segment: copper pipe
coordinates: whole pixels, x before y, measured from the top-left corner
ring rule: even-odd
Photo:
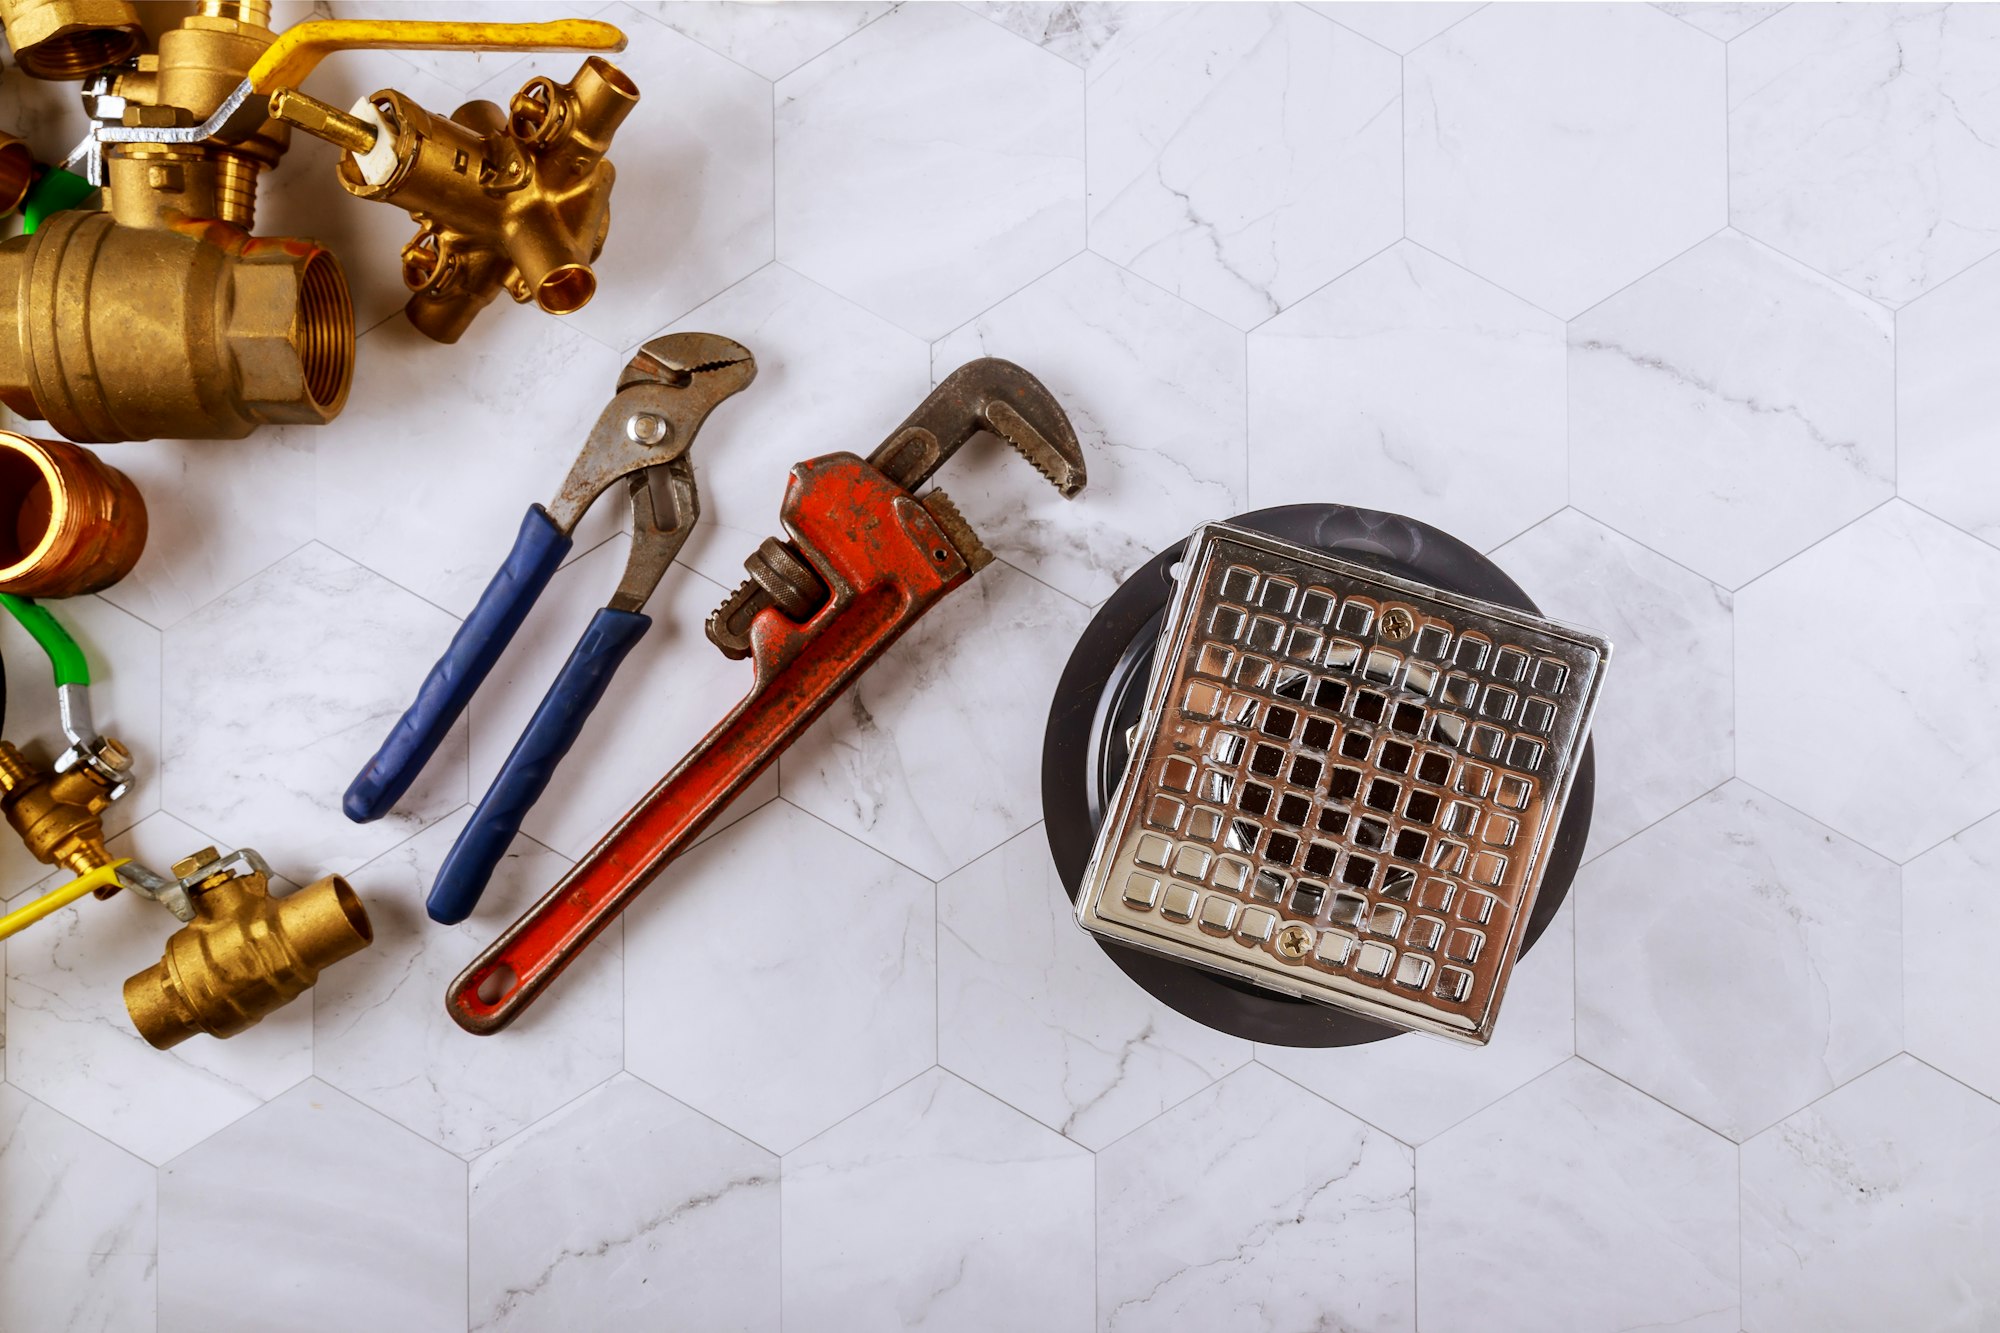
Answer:
[[[144,500],[130,478],[79,446],[0,431],[0,591],[26,596],[61,597],[94,592],[116,582],[132,569],[143,549],[148,529]]]

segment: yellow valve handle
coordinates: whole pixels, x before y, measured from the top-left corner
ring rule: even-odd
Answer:
[[[76,878],[0,917],[0,940],[11,936],[102,886],[117,883],[117,869],[129,863],[130,858],[122,858]]]
[[[302,21],[281,33],[249,70],[248,80],[253,91],[267,94],[281,87],[296,88],[325,57],[341,50],[362,49],[499,51],[622,51],[628,42],[623,32],[612,24],[593,20],[568,19],[528,23],[462,22],[458,21],[335,19]]]

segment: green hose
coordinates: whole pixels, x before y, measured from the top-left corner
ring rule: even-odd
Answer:
[[[50,214],[77,206],[98,189],[85,178],[59,168],[50,168],[31,187],[22,204],[23,231],[32,234]]]
[[[31,599],[0,592],[0,602],[36,640],[50,658],[56,685],[90,685],[88,662],[82,650],[50,612]]]

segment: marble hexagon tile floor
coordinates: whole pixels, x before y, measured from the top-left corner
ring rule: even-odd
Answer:
[[[147,488],[155,531],[133,578],[60,611],[102,665],[98,711],[152,775],[112,821],[118,848],[164,863],[208,841],[257,845],[291,882],[340,870],[369,898],[380,939],[300,1004],[239,1039],[152,1053],[126,1027],[118,983],[157,954],[165,922],[133,901],[92,904],[7,945],[0,1121],[0,1330],[101,1330],[1155,1330],[1955,1330],[2000,1329],[2000,1038],[1981,996],[2000,916],[2000,452],[2000,9],[1975,5],[582,4],[627,29],[644,102],[618,138],[615,218],[598,301],[568,322],[495,308],[453,349],[424,344],[396,315],[402,216],[341,197],[320,144],[300,143],[264,192],[265,228],[322,235],[351,270],[363,327],[354,401],[330,428],[106,449]],[[1311,496],[1410,512],[1486,548],[1553,613],[1604,630],[1619,646],[1598,729],[1601,779],[1589,860],[1486,1051],[1403,1038],[1349,1053],[1259,1049],[1180,1020],[1129,985],[1069,923],[1039,825],[1038,749],[1046,698],[1088,614],[1142,558],[1204,518]],[[1063,397],[1091,454],[1091,489],[1069,506],[999,453],[963,456],[944,480],[1002,559],[908,638],[515,1032],[478,1042],[443,1019],[441,985],[744,688],[697,628],[773,518],[785,467],[810,453],[871,446],[943,372],[980,353],[1024,362]],[[421,892],[588,609],[614,581],[624,542],[604,513],[433,769],[390,822],[355,828],[337,798],[505,549],[521,507],[548,492],[634,344],[666,328],[715,328],[756,349],[761,379],[698,442],[706,521],[653,602],[657,621],[468,924],[425,923]],[[388,84],[442,110],[571,62],[380,55],[330,61],[315,92],[337,103]],[[8,74],[0,114],[47,155],[79,133],[73,99]],[[53,731],[51,689],[17,668],[10,735]],[[40,871],[0,838],[6,894],[27,893]],[[528,6],[437,3],[425,13],[522,17]]]

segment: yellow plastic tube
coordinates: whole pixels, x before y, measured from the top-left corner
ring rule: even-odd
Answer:
[[[116,882],[118,868],[129,863],[129,858],[123,858],[78,877],[0,917],[0,939],[5,939],[99,888]]]

